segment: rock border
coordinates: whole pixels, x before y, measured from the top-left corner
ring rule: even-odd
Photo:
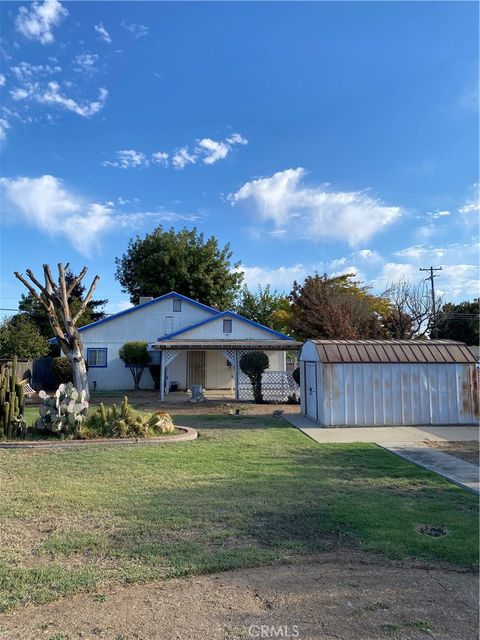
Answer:
[[[180,434],[168,436],[159,436],[152,438],[99,438],[80,440],[49,440],[0,442],[0,449],[26,449],[49,448],[78,448],[93,446],[128,445],[159,445],[189,441],[197,439],[198,433],[195,429],[183,426],[175,426],[175,428],[184,432]]]

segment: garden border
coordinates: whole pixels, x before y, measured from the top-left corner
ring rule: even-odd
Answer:
[[[67,448],[113,445],[157,445],[195,440],[198,436],[198,432],[194,429],[190,427],[180,426],[175,425],[175,428],[184,432],[177,435],[152,437],[148,438],[96,438],[80,440],[54,440],[22,441],[0,442],[0,448],[6,449]]]

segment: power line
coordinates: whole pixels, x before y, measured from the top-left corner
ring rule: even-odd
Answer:
[[[432,306],[433,330],[434,338],[438,338],[438,331],[436,319],[436,308],[435,291],[434,278],[437,277],[434,273],[434,271],[441,271],[443,267],[434,268],[432,265],[428,268],[420,268],[420,271],[425,271],[431,273],[425,280],[430,280],[431,284]]]

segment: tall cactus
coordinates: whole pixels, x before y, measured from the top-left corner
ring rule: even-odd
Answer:
[[[20,437],[24,432],[26,426],[24,416],[24,391],[23,384],[18,382],[17,377],[17,356],[13,356],[11,365],[6,367],[0,377],[0,438],[6,438],[10,439]]]

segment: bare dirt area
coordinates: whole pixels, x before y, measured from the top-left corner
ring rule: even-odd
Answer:
[[[445,453],[449,454],[473,464],[480,465],[479,445],[478,441],[429,441],[424,443],[430,447],[441,450]]]
[[[105,589],[94,594],[80,595],[41,606],[28,606],[0,617],[0,639],[5,640],[94,640],[226,640],[273,637],[296,638],[300,640],[374,640],[384,638],[419,640],[431,637],[440,640],[473,640],[478,638],[477,609],[477,576],[472,573],[431,565],[389,561],[364,552],[341,549],[289,565],[270,566],[146,584]]]

